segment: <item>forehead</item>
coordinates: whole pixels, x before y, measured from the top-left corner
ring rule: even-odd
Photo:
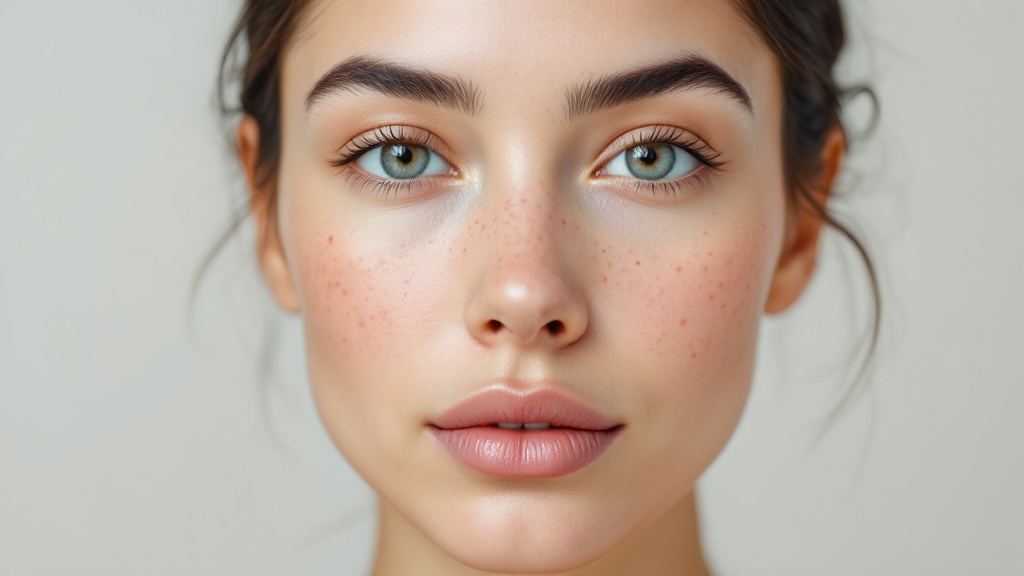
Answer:
[[[699,54],[714,62],[750,91],[756,109],[758,94],[778,83],[774,58],[732,0],[529,0],[510,2],[491,0],[316,0],[309,6],[285,56],[283,68],[285,106],[305,98],[306,93],[330,67],[354,55],[378,57],[466,78],[479,87],[488,104],[504,99],[513,102],[530,96],[560,98],[569,84],[687,54]]]

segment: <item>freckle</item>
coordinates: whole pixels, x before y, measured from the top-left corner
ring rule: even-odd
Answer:
[[[605,274],[605,276],[603,276],[603,283],[607,283],[608,282],[608,278]]]
[[[366,325],[365,321],[361,320],[360,320],[358,324],[360,328],[365,328],[366,326]]]
[[[697,357],[697,353],[696,352],[692,352],[691,354],[691,358],[694,359],[698,358]]]
[[[724,282],[719,282],[718,286],[720,289],[724,289],[725,287],[725,286]]]
[[[683,270],[682,266],[676,266],[676,271],[677,273],[681,273]]]
[[[640,261],[636,261],[635,264],[636,266],[640,266],[641,264],[641,262]]]
[[[521,204],[525,204],[527,203],[527,199],[525,198],[521,198],[520,201]]]
[[[688,319],[684,318],[680,320],[679,324],[681,327],[685,327],[687,324],[687,320]]]
[[[333,235],[330,235],[328,239],[329,244],[330,243],[333,243],[334,238]]]
[[[342,290],[342,294],[343,296],[347,296],[348,295],[348,291],[346,290]]]
[[[713,256],[713,251],[708,251],[708,256]]]
[[[708,236],[708,232],[706,230],[704,231],[703,232],[703,236]]]
[[[703,268],[704,273],[709,271],[709,267],[705,265]]]
[[[602,249],[602,254],[606,254],[607,252],[607,250],[606,249]]]
[[[709,294],[709,299],[710,301],[714,301],[715,299],[715,294]]]
[[[561,219],[561,224],[566,226],[567,222],[565,219]]]

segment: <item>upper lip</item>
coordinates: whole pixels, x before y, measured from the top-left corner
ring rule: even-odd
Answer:
[[[429,423],[441,429],[457,429],[493,425],[504,422],[531,423],[546,423],[554,427],[601,431],[617,427],[621,423],[567,392],[549,387],[521,390],[499,385],[472,394],[457,403]]]

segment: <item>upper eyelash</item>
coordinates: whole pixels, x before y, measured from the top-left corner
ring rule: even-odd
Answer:
[[[377,128],[358,136],[336,152],[330,164],[339,169],[357,160],[364,154],[384,144],[399,143],[408,143],[426,146],[433,154],[440,145],[432,134],[399,125],[391,125]],[[634,147],[649,144],[664,143],[680,147],[705,166],[716,171],[721,169],[727,162],[719,160],[721,154],[695,135],[684,129],[666,126],[656,126],[627,135],[626,140],[618,146],[615,155]],[[637,178],[633,186],[638,190],[649,186],[652,195],[660,191],[678,193],[681,185],[702,182],[702,171],[698,170],[688,176],[670,181],[644,181]],[[376,179],[367,175],[362,178],[373,179],[375,193],[387,196],[400,193],[403,188],[423,183],[418,179],[396,181]],[[606,159],[602,167],[610,161]]]
[[[658,143],[665,143],[680,147],[690,154],[702,164],[712,169],[719,170],[725,165],[724,161],[719,160],[721,153],[715,150],[702,140],[684,129],[664,126],[656,126],[630,135],[625,145],[618,148],[616,155],[636,146]]]
[[[392,126],[377,127],[366,133],[360,135],[335,152],[335,156],[331,161],[332,166],[339,168],[355,161],[364,154],[377,147],[386,144],[410,143],[427,147],[433,154],[438,145],[431,136],[422,134],[418,131],[411,131],[411,135],[405,132],[410,131],[406,126]]]

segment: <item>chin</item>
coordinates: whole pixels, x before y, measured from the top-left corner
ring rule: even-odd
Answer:
[[[511,539],[506,536],[464,538],[443,548],[453,558],[465,565],[481,571],[505,574],[549,574],[566,572],[581,568],[596,561],[609,551],[605,548],[586,541],[586,530],[571,542],[566,539],[522,538]]]
[[[589,505],[573,498],[554,504],[549,497],[538,497],[538,493],[520,492],[516,495],[483,499],[469,505],[452,526],[438,521],[420,526],[421,531],[450,557],[465,565],[482,571],[507,574],[545,574],[565,572],[581,568],[598,560],[613,549],[627,537],[630,530],[627,522],[615,521],[608,513],[597,515],[601,506]]]

